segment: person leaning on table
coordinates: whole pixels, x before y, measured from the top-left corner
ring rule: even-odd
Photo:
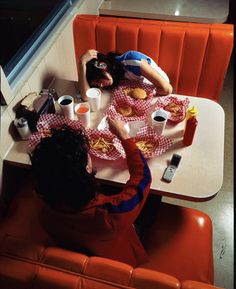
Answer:
[[[138,51],[128,51],[123,54],[119,54],[110,52],[106,55],[103,54],[94,49],[89,49],[79,58],[79,84],[80,94],[83,100],[87,100],[86,92],[90,87],[111,88],[117,87],[123,78],[133,80],[154,84],[157,89],[157,94],[158,96],[171,94],[173,90],[167,75],[155,62],[155,61],[148,56]]]
[[[36,203],[39,207],[40,219],[45,229],[52,237],[63,245],[77,251],[91,255],[105,257],[124,262],[133,266],[137,266],[147,261],[147,255],[137,235],[133,224],[143,207],[150,190],[151,174],[148,166],[142,154],[120,120],[108,119],[110,129],[121,141],[125,151],[130,177],[120,193],[115,195],[105,195],[99,192],[98,185],[93,171],[91,159],[88,153],[89,145],[87,137],[83,131],[75,131],[68,127],[61,130],[54,130],[51,136],[43,138],[31,154],[32,171],[36,181],[35,197]]]

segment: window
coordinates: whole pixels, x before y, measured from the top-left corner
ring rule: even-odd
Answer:
[[[28,0],[19,1],[15,0],[0,0],[0,33],[2,41],[0,47],[0,63],[10,84],[13,82],[19,72],[26,64],[36,51],[40,45],[46,38],[61,18],[72,6],[74,3],[78,3],[81,0],[34,0],[36,1]]]

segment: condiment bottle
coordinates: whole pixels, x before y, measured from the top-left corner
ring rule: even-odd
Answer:
[[[185,124],[184,128],[186,128],[186,126],[188,119],[194,117],[196,118],[198,114],[198,111],[196,107],[193,106],[189,108],[188,109],[186,112]]]
[[[194,136],[198,122],[196,118],[197,117],[192,117],[187,120],[187,121],[185,130],[183,138],[183,143],[187,146],[191,145],[193,141]]]

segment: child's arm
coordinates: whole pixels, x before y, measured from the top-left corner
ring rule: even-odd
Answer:
[[[131,227],[141,210],[150,191],[151,179],[151,173],[147,163],[134,141],[127,132],[122,121],[115,119],[108,118],[109,128],[122,142],[122,144],[126,153],[126,158],[130,176],[130,178],[124,186],[122,191],[117,195],[108,197],[100,196],[102,203],[100,206],[100,210],[104,212],[104,226],[103,237],[109,239],[117,238]],[[103,228],[100,227],[100,233]]]
[[[154,68],[150,66],[146,60],[142,59],[141,62],[141,74],[151,82],[158,88],[158,94],[161,95],[166,95],[171,94],[173,89],[172,88],[171,84],[160,75]]]
[[[79,86],[80,94],[83,100],[86,101],[87,101],[86,91],[90,88],[86,76],[86,66],[87,62],[94,58],[97,58],[97,51],[93,49],[87,51],[80,57],[79,64]]]

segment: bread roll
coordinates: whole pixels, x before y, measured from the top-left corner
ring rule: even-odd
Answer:
[[[131,93],[131,97],[133,97],[135,99],[145,99],[147,98],[147,94],[145,90],[140,88],[136,88],[132,90]]]
[[[122,106],[124,107],[119,107],[117,110],[119,113],[126,117],[129,116],[131,116],[133,113],[132,107],[128,106]]]

